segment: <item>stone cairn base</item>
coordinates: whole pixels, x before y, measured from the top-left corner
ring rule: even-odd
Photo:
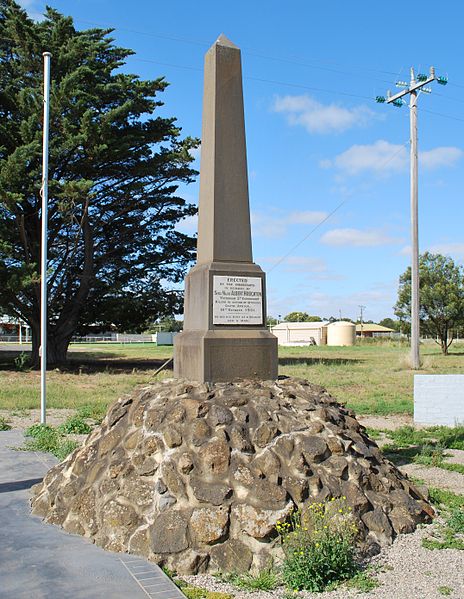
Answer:
[[[323,389],[302,380],[284,378],[277,381],[204,384],[175,380],[166,380],[141,389],[131,396],[120,399],[111,406],[101,426],[89,435],[84,445],[48,472],[43,481],[33,488],[32,512],[70,532],[84,535],[108,550],[137,554],[184,574],[203,572],[260,570],[272,559],[279,562],[281,550],[275,530],[276,521],[285,519],[295,507],[302,506],[304,502],[344,496],[358,521],[365,550],[375,551],[381,545],[391,543],[397,533],[412,532],[418,523],[430,520],[434,512],[419,491],[385,458],[350,411],[339,404]]]

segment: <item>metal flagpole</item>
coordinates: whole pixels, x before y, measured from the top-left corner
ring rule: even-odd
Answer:
[[[43,134],[42,184],[41,191],[42,200],[41,223],[41,350],[40,354],[41,360],[41,424],[46,424],[46,378],[47,356],[47,251],[48,229],[48,157],[49,135],[49,110],[50,88],[50,66],[51,52],[43,52],[44,64],[44,69]]]

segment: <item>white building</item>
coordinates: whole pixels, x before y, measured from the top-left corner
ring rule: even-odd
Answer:
[[[326,345],[327,341],[327,322],[282,322],[271,328],[271,332],[278,338],[278,344],[285,346],[316,345]]]

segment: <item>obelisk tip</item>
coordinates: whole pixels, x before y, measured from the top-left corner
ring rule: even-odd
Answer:
[[[232,42],[231,42],[222,32],[216,41],[215,44],[235,49],[240,49]]]

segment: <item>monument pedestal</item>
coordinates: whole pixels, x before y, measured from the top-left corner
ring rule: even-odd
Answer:
[[[176,336],[174,342],[175,349],[174,376],[197,381],[229,381],[241,378],[254,378],[265,380],[277,378],[277,338],[266,329],[265,274],[259,266],[253,263],[221,262],[210,262],[193,267],[185,279],[185,300],[184,331]]]
[[[194,330],[181,333],[175,337],[175,363],[174,376],[181,376],[190,380],[204,382],[211,381],[224,382],[247,378],[255,378],[261,380],[277,379],[277,340],[269,331],[220,330],[208,331],[198,331]]]

